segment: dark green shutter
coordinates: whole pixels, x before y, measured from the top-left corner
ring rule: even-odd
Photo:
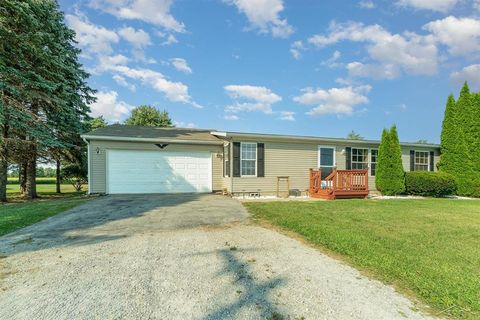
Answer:
[[[257,177],[264,177],[265,175],[265,166],[264,149],[265,151],[264,143],[257,143]]]
[[[430,151],[430,160],[429,158],[430,163],[430,167],[429,171],[433,171],[431,172],[435,171],[434,168],[434,151]]]
[[[349,147],[347,147],[345,148],[346,154],[346,170],[351,170],[352,166],[351,159],[351,149],[353,148]]]
[[[410,150],[410,171],[415,171],[415,150]]]
[[[233,177],[240,177],[240,142],[233,142]]]

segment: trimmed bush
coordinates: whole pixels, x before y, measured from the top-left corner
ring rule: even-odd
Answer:
[[[407,194],[414,195],[425,196],[440,197],[454,194],[456,190],[456,184],[454,176],[450,174],[443,172],[426,172],[418,171],[416,172],[407,172],[405,175],[406,190]]]

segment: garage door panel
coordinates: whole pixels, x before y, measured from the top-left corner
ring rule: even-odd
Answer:
[[[182,152],[178,152],[127,150],[107,150],[107,193],[170,193],[193,192],[212,192],[212,171],[211,156],[209,152],[194,152],[190,153]]]

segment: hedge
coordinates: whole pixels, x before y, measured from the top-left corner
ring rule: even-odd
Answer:
[[[455,178],[450,174],[443,172],[424,172],[419,171],[415,172],[407,172],[405,175],[406,193],[411,195],[428,196],[438,197],[455,194],[456,189],[456,185]]]

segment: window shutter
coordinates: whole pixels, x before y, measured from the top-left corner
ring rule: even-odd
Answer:
[[[410,171],[414,171],[415,169],[415,150],[410,150]]]
[[[240,177],[240,142],[233,142],[233,177]]]
[[[346,154],[346,170],[351,170],[352,166],[351,159],[351,149],[353,148],[349,147],[347,147],[345,148]]]
[[[265,150],[264,143],[257,143],[257,177],[264,177],[265,175],[265,165],[264,152]]]
[[[433,171],[431,172],[435,171],[434,168],[434,151],[430,151],[430,158],[429,156],[430,166],[429,171]]]

